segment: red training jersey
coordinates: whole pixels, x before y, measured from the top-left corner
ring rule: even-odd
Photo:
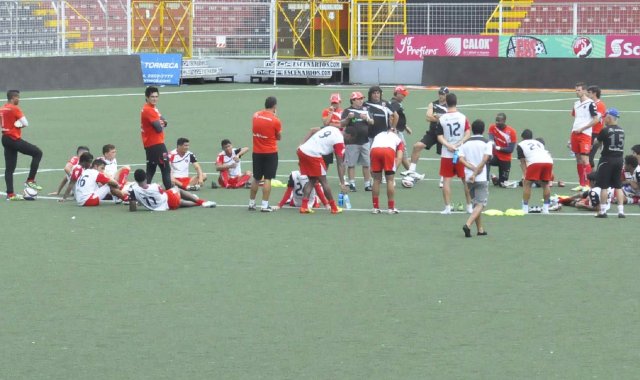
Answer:
[[[253,116],[253,122],[252,120],[253,128],[253,153],[274,153],[278,152],[277,141],[277,137],[281,132],[281,122],[275,114],[266,110],[256,112]]]
[[[595,124],[592,128],[592,134],[593,136],[597,136],[603,128],[603,121],[606,111],[606,105],[600,100],[595,101],[596,107],[596,111],[599,115],[600,119],[598,123]]]
[[[165,143],[164,134],[164,130],[158,133],[151,123],[161,120],[161,114],[155,106],[145,103],[141,112],[141,134],[143,145],[146,148],[154,145],[163,144]]]
[[[21,128],[15,127],[15,122],[25,116],[24,115],[19,107],[10,103],[5,103],[0,110],[0,123],[2,127],[2,134],[7,136],[13,140],[17,140],[21,138]]]
[[[508,153],[503,151],[499,151],[494,147],[499,147],[504,148],[508,146],[512,143],[516,143],[517,141],[516,131],[511,126],[507,125],[502,129],[498,128],[495,124],[491,124],[489,128],[489,135],[493,135],[494,141],[493,155],[494,155],[501,161],[510,161],[513,153]]]

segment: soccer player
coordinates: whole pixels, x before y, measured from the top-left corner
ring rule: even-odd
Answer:
[[[454,154],[458,149],[470,136],[471,131],[469,122],[465,115],[457,111],[457,96],[453,93],[448,93],[446,97],[448,111],[440,116],[438,125],[436,131],[438,140],[444,148],[441,153],[440,174],[443,178],[443,196],[445,207],[441,214],[445,215],[449,214],[453,211],[453,207],[451,203],[451,184],[453,176],[458,176],[462,181],[464,189],[467,206],[467,213],[472,213],[473,209],[470,196],[465,183],[464,165],[460,162],[453,163]]]
[[[368,91],[368,98],[364,105],[368,110],[373,119],[373,123],[369,127],[368,134],[370,144],[377,134],[387,131],[391,126],[391,121],[393,112],[389,109],[387,100],[382,99],[382,91],[381,87],[376,85],[377,86],[371,86]]]
[[[202,169],[194,153],[189,150],[190,146],[190,141],[186,138],[182,137],[177,140],[177,147],[170,152],[169,153],[169,162],[171,166],[171,180],[173,185],[185,190],[194,191],[198,191],[207,178]],[[193,165],[196,172],[196,175],[192,177],[189,176],[189,164]]]
[[[404,86],[396,86],[394,90],[394,95],[389,104],[389,108],[392,112],[391,127],[395,129],[403,144],[403,149],[402,164],[404,168],[408,170],[410,167],[410,163],[406,153],[406,139],[403,133],[412,134],[412,129],[407,125],[407,121],[402,102],[409,93]]]
[[[597,139],[598,134],[599,134],[603,127],[603,119],[606,111],[606,107],[605,103],[601,99],[601,89],[597,86],[593,85],[588,87],[587,92],[587,96],[594,102],[596,107],[596,111],[598,115],[598,121],[592,128],[592,147],[589,156],[589,163],[591,168],[593,169],[595,165],[594,162],[595,156],[602,145]]]
[[[89,153],[83,153],[80,158],[79,164],[74,167],[69,183],[61,201],[64,201],[69,196],[71,187],[74,187],[74,198],[79,206],[87,207],[98,206],[101,200],[104,200],[109,194],[125,201],[128,200],[128,196],[121,191],[117,182],[104,173],[106,163],[100,159],[94,159],[89,168],[87,168],[87,159],[92,155]]]
[[[371,147],[371,170],[373,178],[372,200],[373,206],[372,214],[380,214],[379,197],[380,189],[382,181],[383,171],[386,181],[388,208],[388,214],[398,214],[399,212],[395,205],[395,182],[394,177],[398,166],[402,161],[404,147],[404,143],[394,130],[390,130],[377,134],[374,138]]]
[[[348,185],[351,192],[357,191],[355,184],[355,168],[356,164],[361,164],[364,180],[365,191],[371,191],[370,156],[370,144],[368,136],[369,127],[375,122],[367,107],[364,106],[364,97],[361,92],[356,91],[351,93],[350,98],[351,106],[343,110],[341,122],[341,127],[345,128],[350,126],[354,128],[355,133],[355,137],[352,141],[347,143],[345,153],[345,164],[347,167]]]
[[[305,186],[309,181],[308,176],[301,174],[299,170],[295,170],[290,173],[287,185],[287,188],[281,200],[278,205],[278,208],[282,208],[286,204],[291,206],[300,208],[303,203],[303,190]],[[330,208],[329,203],[324,194],[322,187],[318,181],[312,189],[308,200],[313,204],[313,208],[318,208],[321,202],[325,207]]]
[[[65,186],[68,182],[72,171],[74,166],[78,164],[80,155],[85,152],[89,152],[89,148],[85,146],[78,146],[76,151],[76,155],[73,156],[68,160],[63,169],[65,173],[58,187],[57,191],[49,193],[48,195],[60,195]]]
[[[512,154],[515,148],[517,140],[516,131],[510,126],[505,123],[507,118],[505,113],[497,113],[495,120],[495,124],[490,125],[488,135],[490,141],[493,141],[493,155],[488,164],[488,170],[492,166],[497,166],[499,171],[497,178],[493,176],[491,177],[494,184],[501,187],[506,187],[505,183],[509,178]]]
[[[423,179],[425,174],[418,174],[416,171],[416,167],[422,150],[425,149],[430,150],[432,146],[436,145],[436,153],[441,156],[442,148],[442,144],[439,143],[436,132],[440,116],[447,112],[446,95],[450,92],[448,87],[441,87],[438,91],[438,99],[437,99],[427,105],[426,119],[429,123],[429,128],[420,141],[416,142],[413,146],[409,170],[402,172],[401,175],[409,175],[417,179]],[[440,177],[440,188],[443,188],[443,177]]]
[[[242,172],[241,165],[241,157],[249,151],[249,147],[238,148],[234,148],[230,140],[225,138],[221,143],[222,151],[218,154],[216,162],[216,170],[220,172],[218,182],[221,187],[235,189],[250,186],[250,180],[252,175],[251,171]]]
[[[596,138],[601,142],[603,147],[600,159],[598,163],[596,182],[602,189],[600,199],[606,199],[607,189],[610,187],[614,189],[618,203],[618,218],[625,218],[624,209],[624,195],[622,191],[622,181],[621,174],[624,164],[623,159],[625,134],[623,129],[618,125],[619,111],[614,108],[610,108],[606,111],[604,120],[605,126]],[[601,203],[600,210],[595,217],[600,218],[607,218],[607,208]]]
[[[167,190],[172,187],[171,174],[171,168],[169,163],[168,152],[165,143],[164,129],[169,125],[167,121],[160,112],[157,107],[159,96],[159,91],[157,87],[150,86],[145,89],[146,102],[141,111],[141,132],[142,140],[146,155],[146,164],[147,182],[151,183],[157,167],[160,166],[163,184]]]
[[[339,128],[342,132],[341,123],[341,117],[343,110],[340,105],[341,103],[341,98],[339,93],[333,93],[330,97],[330,106],[322,110],[322,120],[323,126],[333,126]],[[323,157],[327,166],[333,163],[333,154],[330,154]]]
[[[587,97],[586,85],[582,82],[575,84],[575,91],[578,98],[574,105],[572,112],[574,119],[570,140],[571,148],[576,157],[579,186],[572,190],[587,190],[588,186],[588,175],[591,171],[591,167],[589,164],[589,154],[591,150],[592,128],[599,120],[595,103]]]
[[[0,108],[0,124],[2,131],[2,136],[1,140],[4,148],[5,168],[5,181],[7,189],[7,200],[23,200],[22,196],[14,192],[13,177],[17,163],[18,152],[32,157],[28,176],[24,186],[37,190],[42,190],[42,187],[36,184],[35,179],[43,153],[38,147],[22,139],[22,129],[29,126],[28,121],[19,106],[20,100],[20,92],[17,90],[10,90],[6,93],[8,102]]]
[[[342,212],[342,208],[338,207],[334,199],[326,178],[326,165],[321,156],[331,153],[335,153],[337,161],[338,175],[341,186],[341,188],[346,189],[344,181],[344,167],[342,163],[344,157],[345,147],[345,140],[348,142],[352,140],[355,134],[354,127],[349,127],[345,129],[344,134],[336,127],[328,126],[314,132],[312,130],[306,137],[303,144],[298,147],[297,154],[299,160],[300,174],[308,176],[309,182],[304,186],[302,204],[299,210],[301,214],[308,214],[313,213],[313,203],[309,204],[311,192],[319,181],[330,206],[332,214],[337,214]]]
[[[546,149],[543,143],[537,140],[533,139],[533,134],[531,130],[525,129],[521,134],[522,141],[517,146],[517,156],[524,174],[522,210],[527,214],[529,211],[529,202],[531,195],[532,182],[539,182],[543,189],[543,205],[542,214],[549,214],[550,196],[551,192],[550,187],[550,182],[553,177],[553,160],[550,154]]]
[[[625,174],[629,173],[628,174],[628,179],[625,180],[623,184],[627,198],[627,203],[632,203],[637,204],[640,200],[640,167],[639,162],[637,156],[633,155],[626,155],[624,161],[624,166]]]
[[[118,168],[116,156],[117,152],[115,145],[111,144],[105,144],[102,149],[103,156],[97,158],[104,161],[106,165],[104,173],[111,178],[115,179],[118,183],[121,190],[127,182],[127,178],[130,172],[130,167],[125,165]]]
[[[281,138],[281,133],[282,129],[281,122],[276,115],[277,103],[277,99],[271,96],[265,99],[265,109],[254,113],[252,122],[253,142],[253,150],[252,155],[254,180],[251,185],[249,204],[248,211],[256,211],[256,203],[255,199],[259,188],[259,182],[263,179],[261,212],[271,212],[275,210],[269,206],[269,200],[271,189],[271,180],[275,178],[278,165],[278,147],[277,143]]]
[[[466,185],[472,198],[473,206],[473,211],[462,228],[466,238],[471,237],[470,227],[475,222],[477,229],[477,235],[482,236],[487,235],[482,223],[481,214],[488,201],[488,186],[486,165],[491,157],[492,151],[492,144],[482,136],[485,129],[485,123],[481,120],[475,120],[471,125],[472,135],[460,148],[459,153],[460,161],[465,167],[465,175]]]
[[[212,201],[207,201],[200,199],[195,195],[188,192],[177,187],[173,187],[165,190],[157,183],[148,184],[146,180],[146,175],[144,169],[137,169],[134,173],[135,183],[131,185],[129,211],[137,211],[137,202],[147,209],[153,211],[158,211],[175,210],[181,207],[189,207],[200,206],[206,208],[212,208],[216,207],[216,203]]]

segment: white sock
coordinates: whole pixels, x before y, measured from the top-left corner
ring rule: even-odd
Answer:
[[[619,205],[617,206],[618,210],[619,215],[620,214],[624,214],[624,205]]]
[[[528,203],[523,202],[522,205],[522,210],[526,213],[528,213],[529,209]]]
[[[417,164],[415,163],[410,163],[410,165],[409,170],[411,171],[415,171],[416,169]]]
[[[260,207],[264,208],[268,208],[269,206],[269,202],[264,200],[262,202],[262,206]]]
[[[600,212],[601,214],[605,214],[607,210],[607,205],[603,203],[600,206]]]
[[[255,199],[250,199],[249,204],[249,206],[255,206],[256,204]]]
[[[543,206],[543,212],[548,212],[549,210],[549,205],[548,203],[544,203]]]

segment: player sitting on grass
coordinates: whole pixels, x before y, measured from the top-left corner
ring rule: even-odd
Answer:
[[[119,189],[119,184],[114,180],[106,175],[104,172],[106,164],[103,160],[98,159],[91,161],[93,157],[88,151],[80,155],[79,164],[74,167],[66,190],[61,201],[64,201],[69,195],[73,186],[74,190],[74,197],[78,205],[86,207],[97,206],[110,194],[125,201],[128,200],[128,196]]]
[[[118,182],[120,189],[123,189],[127,182],[127,178],[130,172],[130,167],[125,165],[118,168],[116,156],[117,152],[115,145],[111,144],[107,144],[102,147],[103,156],[97,158],[102,160],[106,163],[105,170],[105,174]]]
[[[287,189],[278,205],[281,209],[285,204],[294,207],[301,207],[303,198],[303,188],[309,181],[308,176],[302,174],[297,170],[291,172],[287,185]],[[322,188],[320,184],[316,183],[309,196],[314,208],[318,208],[321,202],[326,208],[330,207],[328,201],[325,196]]]
[[[177,186],[182,189],[192,191],[198,191],[207,178],[203,172],[198,162],[194,153],[189,150],[190,146],[190,141],[186,138],[181,137],[177,141],[177,147],[170,152],[169,153],[169,161],[171,168],[171,181],[173,186]],[[192,177],[189,176],[189,164],[193,164],[194,168],[196,171],[196,175]]]
[[[250,183],[252,172],[250,171],[242,172],[241,165],[241,157],[249,151],[249,147],[238,148],[234,148],[230,140],[224,139],[221,143],[222,152],[219,153],[216,162],[216,170],[220,172],[218,182],[221,187],[235,189],[245,187],[250,187]]]
[[[175,186],[165,191],[158,183],[147,184],[146,172],[142,169],[137,169],[134,173],[135,183],[131,185],[129,207],[130,211],[137,211],[137,202],[147,209],[153,211],[158,211],[175,210],[181,207],[187,207],[200,206],[206,208],[211,208],[216,207],[216,203],[212,201],[207,201],[200,199],[195,195],[190,193]]]
[[[72,169],[73,171],[74,166],[78,164],[80,155],[85,152],[89,152],[89,148],[85,146],[78,146],[76,155],[72,156],[65,165],[63,171],[64,169],[65,174],[60,183],[58,187],[57,191],[49,193],[48,195],[60,195],[65,186],[68,182],[71,175]]]

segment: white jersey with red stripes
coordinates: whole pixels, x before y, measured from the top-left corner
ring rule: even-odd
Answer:
[[[108,183],[110,179],[104,174],[95,169],[83,169],[80,165],[76,165],[73,169],[70,180],[75,181],[74,196],[78,205],[82,206],[90,198],[92,194],[98,191],[99,187]]]
[[[314,133],[310,138],[299,147],[300,151],[310,157],[320,157],[335,152],[338,157],[343,157],[345,148],[344,143],[344,138],[341,131],[337,128],[332,126],[327,126]]]
[[[286,203],[293,206],[297,207],[301,207],[302,203],[303,195],[303,189],[305,185],[309,182],[308,176],[302,174],[297,170],[291,172],[288,185],[291,186],[292,184],[292,193],[289,199]],[[316,186],[316,188],[312,188],[309,197],[310,200],[312,200],[311,204],[320,204],[316,189],[319,189],[319,191],[323,191],[321,186]]]
[[[392,131],[388,130],[388,131],[377,134],[373,140],[371,145],[371,149],[376,148],[390,148],[397,152],[399,150],[404,150],[404,144],[400,137],[396,133]]]
[[[177,149],[173,149],[169,154],[169,160],[171,167],[173,176],[176,178],[184,178],[189,177],[189,164],[197,162],[197,160],[193,152],[187,151],[184,155],[180,155],[177,151]]]
[[[216,163],[224,165],[228,165],[236,163],[237,165],[234,167],[229,167],[228,172],[230,177],[239,177],[242,173],[240,161],[234,161],[241,149],[242,148],[233,148],[231,156],[229,156],[223,151],[218,154]]]
[[[109,160],[102,156],[103,157],[98,157],[98,159],[102,160],[106,163],[104,173],[108,176],[114,179],[117,172],[117,158],[116,160],[115,156],[113,160]]]
[[[168,197],[164,189],[161,188],[159,184],[153,183],[144,188],[136,183],[131,185],[131,190],[134,194],[136,200],[146,208],[152,211],[164,211],[169,210]]]
[[[445,140],[450,144],[454,145],[463,140],[466,131],[470,129],[470,125],[466,116],[458,111],[448,112],[440,116],[439,123],[442,129],[442,134]],[[441,157],[446,158],[452,158],[454,153],[447,149],[442,149]]]
[[[550,154],[545,147],[541,142],[534,139],[527,139],[529,140],[524,140],[519,143],[518,144],[523,154],[526,161],[527,166],[537,163],[553,163],[553,160]]]
[[[578,100],[575,102],[572,113],[574,117],[574,122],[572,127],[572,131],[576,131],[581,128],[582,128],[588,124],[592,121],[593,117],[598,115],[595,103],[590,99],[583,100],[585,101]],[[591,136],[592,134],[592,128],[589,128],[581,132],[582,133]]]

